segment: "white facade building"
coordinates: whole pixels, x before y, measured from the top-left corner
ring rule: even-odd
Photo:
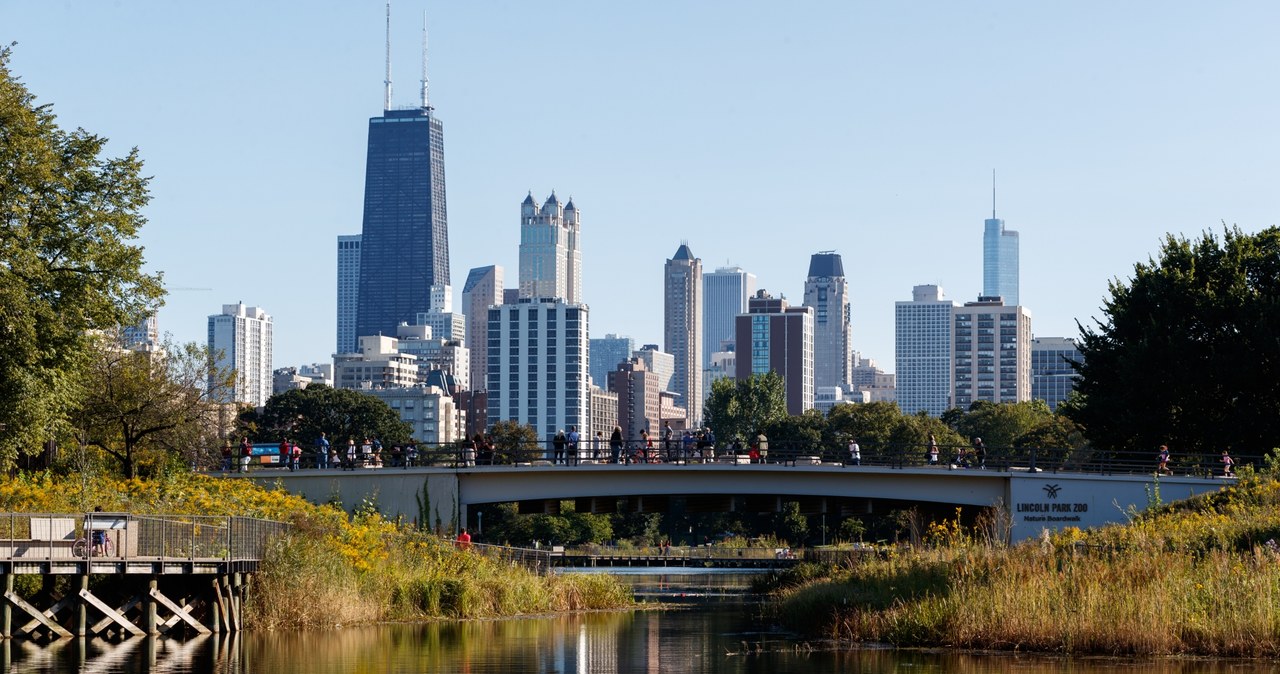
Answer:
[[[334,355],[334,379],[336,388],[363,390],[383,388],[396,388],[413,386],[421,382],[416,356],[400,353],[397,339],[385,336],[361,336],[359,340],[359,352]]]
[[[739,315],[747,312],[748,300],[756,292],[756,277],[739,267],[723,267],[703,275],[703,351],[704,367],[712,366],[712,353],[726,350],[722,346],[725,341],[734,342],[735,319]]]
[[[550,441],[557,431],[577,427],[580,431],[590,427],[588,375],[588,309],[586,305],[566,303],[560,300],[542,299],[521,299],[518,303],[495,306],[489,309],[488,342],[487,420],[489,424],[504,420],[532,426],[542,441]]]
[[[453,442],[464,436],[465,419],[457,408],[453,399],[448,393],[435,386],[419,384],[415,386],[364,390],[363,392],[383,400],[405,422],[412,427],[412,436],[416,441],[430,445],[438,445]]]
[[[967,410],[972,403],[979,400],[997,403],[1030,401],[1031,397],[1031,315],[1025,307],[1004,305],[999,297],[980,297],[978,301],[954,308],[954,346],[953,351],[954,381],[953,406]]]
[[[234,388],[229,400],[218,401],[244,403],[259,407],[263,406],[272,393],[273,382],[272,371],[272,317],[259,307],[247,307],[241,302],[237,304],[223,305],[221,314],[208,316],[208,346],[216,359],[215,366],[220,369],[233,368],[236,374]],[[210,390],[214,388],[211,381]]]
[[[433,337],[433,329],[425,325],[409,325],[403,324],[397,328],[397,348],[400,353],[413,355],[417,360],[419,372],[419,381],[425,381],[431,371],[440,371],[451,376],[460,390],[471,390],[470,381],[470,351],[457,340]]]
[[[861,359],[855,355],[855,364],[852,371],[852,381],[850,389],[853,394],[865,394],[866,402],[896,402],[896,375],[892,373],[886,373],[876,366],[875,360],[869,359]]]
[[[735,344],[731,338],[722,341],[720,349],[712,353],[710,364],[704,372],[704,393],[709,396],[714,382],[720,379],[727,378],[731,379],[735,378],[736,360]]]
[[[934,285],[913,286],[913,300],[895,302],[896,390],[897,403],[904,414],[914,414],[921,410],[937,417],[952,406],[952,313],[956,303],[944,299],[942,287]]]
[[[539,298],[559,299],[571,305],[581,301],[581,255],[579,247],[580,225],[580,213],[571,200],[563,207],[553,192],[539,210],[530,193],[521,205],[521,234],[519,252],[519,295],[520,299]]]
[[[415,324],[430,326],[433,337],[461,342],[465,342],[466,326],[466,318],[463,314],[454,313],[452,309],[452,291],[450,285],[437,285],[431,287],[429,311],[416,314],[415,319]]]
[[[357,348],[356,321],[358,302],[358,290],[360,274],[361,235],[338,235],[337,240],[337,331],[335,352],[340,353],[354,352]]]

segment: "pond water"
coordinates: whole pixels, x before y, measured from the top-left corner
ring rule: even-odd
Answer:
[[[185,640],[133,639],[121,642],[66,640],[45,646],[18,641],[0,645],[1,672],[99,672],[110,674],[153,672],[240,674],[317,674],[359,672],[519,672],[592,674],[616,672],[729,673],[941,672],[1042,674],[1072,672],[1247,673],[1280,671],[1277,663],[1167,659],[1056,658],[868,648],[833,651],[786,634],[762,619],[758,604],[745,595],[751,574],[670,569],[620,574],[643,600],[663,603],[663,609],[498,620],[384,625],[323,631],[256,633]]]

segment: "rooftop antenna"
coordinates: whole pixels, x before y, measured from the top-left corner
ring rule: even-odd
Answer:
[[[384,110],[390,110],[392,94],[391,67],[391,1],[387,0],[386,5],[385,76],[384,83],[385,87],[384,94]]]
[[[430,109],[428,92],[429,88],[428,71],[428,44],[427,15],[424,9],[423,14],[422,45],[422,69],[421,92],[421,104],[423,109]]]
[[[992,181],[993,185],[992,190],[992,201],[993,211],[992,220],[997,219],[996,216],[996,172],[993,167],[992,174]]]

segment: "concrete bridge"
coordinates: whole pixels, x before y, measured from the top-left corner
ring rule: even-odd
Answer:
[[[1125,512],[1145,509],[1157,493],[1165,502],[1217,490],[1234,483],[1234,479],[1184,476],[1156,478],[1153,474],[1102,474],[1040,471],[1018,467],[1002,470],[867,466],[709,463],[705,464],[561,465],[377,468],[363,468],[352,471],[261,469],[227,478],[251,479],[268,487],[277,484],[318,504],[338,498],[349,510],[363,499],[374,499],[383,513],[450,529],[476,523],[469,509],[480,504],[520,501],[521,512],[554,512],[561,500],[576,500],[579,511],[612,512],[622,497],[631,509],[643,512],[663,512],[673,497],[687,498],[691,510],[771,512],[787,501],[799,501],[805,514],[828,513],[841,516],[880,512],[914,505],[944,509],[956,506],[1002,507],[1010,514],[1012,541],[1071,526],[1090,527],[1125,520]]]

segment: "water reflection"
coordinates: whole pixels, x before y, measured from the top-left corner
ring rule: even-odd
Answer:
[[[0,643],[0,672],[98,672],[109,674],[153,672],[237,674],[319,674],[361,672],[520,672],[593,674],[618,672],[750,674],[770,672],[861,672],[1062,674],[1076,672],[1093,674],[1151,672],[1166,674],[1265,672],[1280,671],[1276,663],[1174,659],[1078,659],[879,649],[835,651],[813,650],[760,620],[758,608],[741,594],[750,578],[742,574],[702,574],[695,576],[684,574],[628,576],[638,594],[675,602],[669,609],[499,620],[363,627],[327,631],[256,633],[239,636],[213,635],[186,640],[134,639],[115,644],[99,640],[66,640],[43,646],[20,641]]]

